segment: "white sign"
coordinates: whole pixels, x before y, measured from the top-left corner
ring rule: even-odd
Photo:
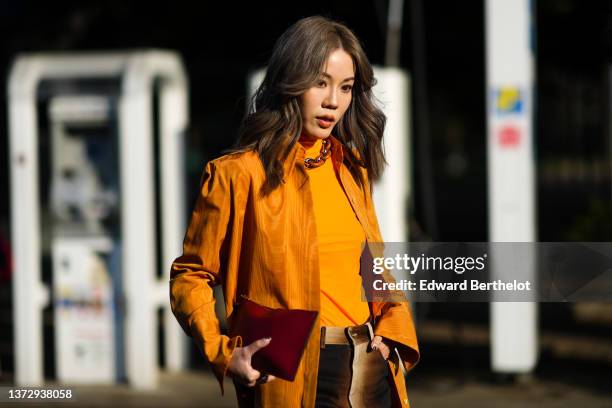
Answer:
[[[87,239],[79,238],[57,238],[53,244],[53,260],[54,266],[53,283],[55,322],[55,345],[57,360],[57,378],[62,383],[110,384],[115,382],[114,312],[112,282],[105,261],[99,254],[109,252],[112,244],[109,238]]]

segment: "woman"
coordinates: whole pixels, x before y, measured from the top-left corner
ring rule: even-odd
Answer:
[[[194,338],[218,378],[222,390],[225,375],[234,379],[240,406],[287,407],[338,406],[342,407],[409,406],[403,374],[417,363],[419,354],[411,313],[406,302],[361,302],[360,256],[363,242],[382,242],[371,196],[370,182],[380,176],[384,162],[382,143],[385,117],[372,101],[373,71],[355,35],[343,25],[319,16],[300,20],[278,38],[265,77],[244,120],[238,145],[231,153],[207,163],[201,182],[201,190],[185,237],[182,255],[173,262],[171,274],[171,300],[173,312],[187,334]],[[319,311],[319,318],[308,341],[294,382],[277,379],[251,368],[251,356],[263,347],[274,347],[274,339],[261,339],[251,344],[242,344],[239,336],[231,337],[221,334],[215,313],[212,286],[222,284],[229,323],[242,295],[268,307]]]

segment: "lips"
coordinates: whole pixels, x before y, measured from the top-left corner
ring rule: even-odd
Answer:
[[[335,121],[334,117],[330,115],[322,115],[316,117],[318,125],[323,128],[328,128],[332,126]]]

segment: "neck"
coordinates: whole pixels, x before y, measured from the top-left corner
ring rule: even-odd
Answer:
[[[317,143],[323,139],[321,139],[316,137],[310,136],[303,134],[301,134],[298,140],[303,146],[307,148],[320,143]]]
[[[301,133],[298,140],[301,142],[306,142],[315,143],[313,142],[329,139],[330,135],[324,138],[320,138],[315,136],[313,136],[303,133]]]

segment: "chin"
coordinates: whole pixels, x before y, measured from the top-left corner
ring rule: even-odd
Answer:
[[[313,138],[324,139],[330,136],[331,132],[331,127],[329,130],[317,128],[315,129],[305,129],[306,132],[305,132],[308,137]]]

